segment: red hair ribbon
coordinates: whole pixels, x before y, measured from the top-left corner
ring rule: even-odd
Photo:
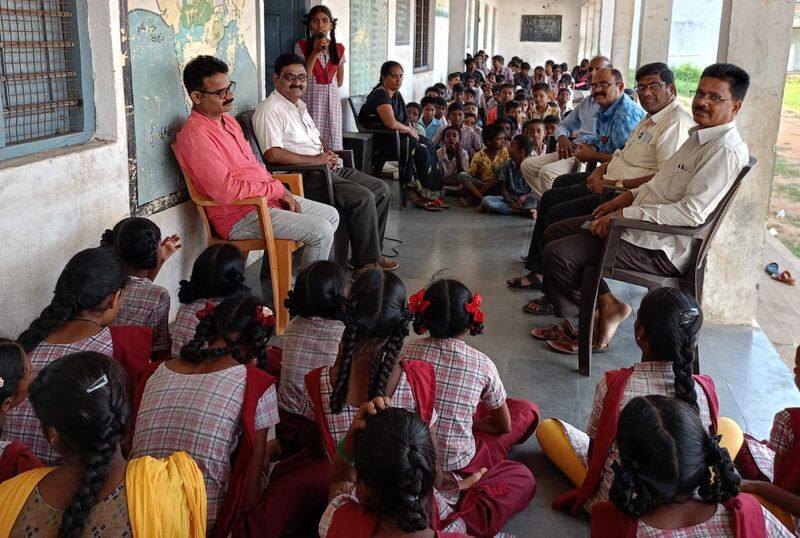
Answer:
[[[426,289],[423,289],[418,292],[410,297],[408,303],[408,307],[410,311],[414,314],[418,314],[422,315],[427,309],[430,305],[430,301],[424,300]]]
[[[270,309],[266,307],[259,306],[256,310],[255,319],[258,324],[265,328],[271,327],[275,327],[275,318]]]
[[[196,317],[200,320],[202,320],[209,315],[213,313],[215,309],[215,305],[210,301],[206,301],[204,308],[196,313]]]
[[[483,324],[485,317],[484,313],[480,308],[482,301],[482,297],[479,293],[475,293],[471,301],[464,304],[465,309],[472,317],[474,324]]]

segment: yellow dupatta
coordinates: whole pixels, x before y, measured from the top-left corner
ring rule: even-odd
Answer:
[[[168,538],[175,537],[204,538],[206,533],[206,493],[202,474],[193,459],[184,452],[177,452],[170,457],[161,459],[143,457],[132,460],[128,463],[125,480],[128,510],[134,537],[139,538]],[[56,468],[39,468],[21,474],[0,485],[0,536],[8,536],[26,501],[38,483]]]

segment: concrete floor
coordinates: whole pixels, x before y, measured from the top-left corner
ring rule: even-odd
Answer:
[[[552,322],[552,318],[530,316],[521,311],[522,304],[536,293],[506,288],[505,280],[523,272],[520,256],[526,253],[533,222],[524,218],[481,214],[459,207],[456,199],[449,199],[454,207],[438,213],[426,212],[413,207],[391,211],[386,237],[401,239],[398,274],[405,282],[410,295],[441,274],[460,279],[472,290],[480,292],[485,297],[486,327],[483,335],[468,338],[470,344],[489,355],[497,365],[509,395],[532,400],[540,406],[544,418],[554,416],[585,429],[596,382],[605,370],[628,366],[640,359],[632,334],[633,316],[623,324],[608,353],[595,356],[590,378],[577,373],[577,358],[551,352],[529,336],[530,328]],[[800,395],[794,385],[792,375],[763,333],[754,327],[708,325],[704,328],[701,340],[701,372],[712,375],[716,383],[722,414],[737,420],[744,430],[760,438],[768,437],[773,415],[783,407],[800,405]],[[588,536],[588,518],[573,518],[550,508],[553,498],[570,488],[570,482],[544,457],[535,436],[523,446],[513,449],[511,457],[524,463],[532,469],[538,485],[535,498],[527,509],[509,521],[504,532],[518,536]],[[611,282],[612,291],[636,307],[644,293],[643,289]],[[254,266],[249,272],[254,285],[258,279]],[[385,252],[389,253],[392,242],[387,240]]]

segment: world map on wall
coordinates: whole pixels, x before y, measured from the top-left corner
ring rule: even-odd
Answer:
[[[246,45],[244,30],[248,23],[246,17],[251,16],[244,8],[254,0],[128,0],[128,15],[129,62],[131,70],[136,152],[130,165],[137,178],[139,206],[176,192],[182,187],[182,175],[172,154],[170,145],[189,113],[191,105],[182,82],[182,68],[193,58],[199,55],[213,55],[228,63],[230,79],[237,82],[234,115],[243,109],[254,108],[258,104],[259,84],[256,66]]]

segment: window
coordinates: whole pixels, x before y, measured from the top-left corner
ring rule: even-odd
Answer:
[[[415,23],[414,60],[414,69],[418,71],[428,70],[430,66],[430,53],[429,49],[430,35],[431,0],[416,0],[415,11]]]
[[[86,0],[3,0],[0,9],[0,103],[2,107],[2,121],[0,125],[0,160],[84,141],[90,138],[94,129],[94,110],[91,92],[89,51],[86,28]]]

